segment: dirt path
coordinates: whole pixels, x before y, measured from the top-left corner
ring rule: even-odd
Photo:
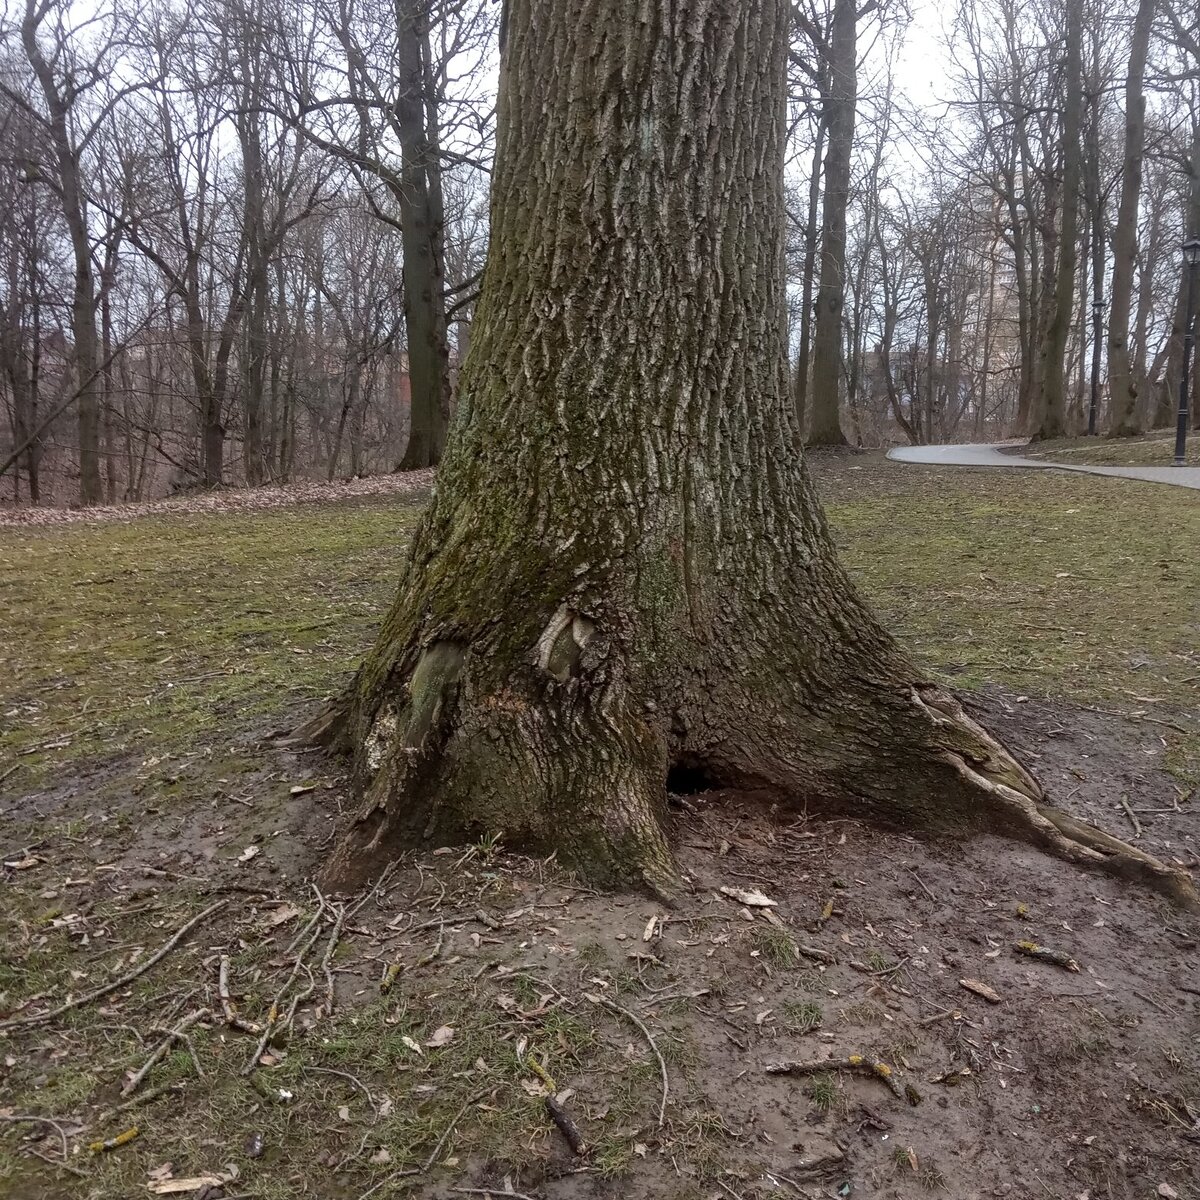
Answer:
[[[146,516],[183,516],[200,513],[265,511],[305,504],[325,504],[350,499],[394,495],[409,495],[428,489],[432,484],[435,472],[433,468],[329,483],[306,481],[280,486],[253,488],[225,489],[147,502],[87,508],[0,508],[0,527],[54,525],[127,521]]]
[[[1200,490],[1200,467],[1124,467],[1061,463],[1034,459],[1006,452],[998,446],[987,444],[950,445],[899,447],[889,450],[888,457],[896,461],[929,465],[997,468],[1026,468],[1067,471],[1153,482]]]

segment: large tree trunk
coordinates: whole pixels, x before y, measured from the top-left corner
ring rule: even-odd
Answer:
[[[1081,138],[1083,91],[1081,43],[1082,35],[1082,0],[1066,0],[1066,58],[1064,72],[1064,105],[1062,131],[1063,170],[1061,196],[1061,221],[1056,275],[1053,280],[1053,314],[1046,332],[1043,359],[1040,421],[1032,436],[1034,441],[1062,437],[1066,432],[1066,353],[1074,307],[1074,285],[1077,256],[1077,234],[1082,162]]]
[[[676,879],[664,830],[668,773],[676,768],[715,785],[762,790],[784,802],[838,804],[913,828],[1013,830],[1080,860],[1127,868],[1188,899],[1185,876],[1047,809],[1031,775],[920,672],[880,626],[840,567],[800,449],[788,383],[783,242],[784,67],[788,21],[787,0],[687,0],[647,9],[637,0],[589,0],[582,11],[554,0],[509,0],[501,81],[491,247],[457,414],[434,497],[415,536],[397,599],[341,710],[326,717],[323,733],[354,748],[364,804],[327,868],[331,881],[364,877],[404,845],[502,832],[507,843],[551,852],[601,883],[642,881],[669,892]]]
[[[840,399],[843,364],[842,325],[845,291],[846,222],[857,93],[857,0],[835,0],[830,44],[827,113],[828,144],[824,170],[823,211],[819,277],[814,335],[808,444],[819,446],[839,446],[847,444],[840,422]]]
[[[1138,219],[1145,134],[1145,101],[1143,83],[1156,0],[1140,0],[1134,25],[1125,90],[1125,133],[1121,193],[1113,239],[1114,244],[1108,343],[1108,388],[1110,400],[1110,437],[1132,436],[1140,432],[1137,382],[1132,371],[1129,344],[1129,329],[1138,233]]]

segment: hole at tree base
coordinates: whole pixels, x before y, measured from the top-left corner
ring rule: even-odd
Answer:
[[[704,767],[697,763],[683,760],[672,765],[669,769],[666,781],[666,788],[669,793],[679,796],[697,795],[714,789],[717,785]]]

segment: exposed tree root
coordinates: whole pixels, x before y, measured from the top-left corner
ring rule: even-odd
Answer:
[[[603,885],[643,884],[670,904],[680,888],[665,834],[665,785],[672,756],[700,777],[742,789],[767,788],[781,803],[827,795],[843,809],[897,820],[908,828],[992,830],[1036,845],[1068,861],[1138,881],[1192,911],[1200,911],[1200,898],[1189,874],[1052,807],[1034,777],[948,693],[922,682],[903,690],[866,692],[832,771],[818,744],[806,742],[811,712],[790,718],[777,710],[753,719],[741,704],[742,725],[676,738],[618,686],[596,689],[575,675],[580,662],[551,662],[554,685],[514,685],[500,693],[478,691],[469,656],[460,644],[443,640],[424,647],[400,699],[376,709],[365,725],[351,705],[334,705],[318,714],[298,735],[337,747],[355,741],[363,804],[322,875],[328,887],[357,887],[411,846],[502,836],[508,845],[549,853]]]
[[[1165,895],[1190,912],[1200,912],[1200,896],[1188,872],[1167,865],[1142,850],[1049,805],[1038,783],[996,739],[963,712],[959,703],[944,693],[921,695],[914,691],[914,698],[941,731],[974,739],[979,749],[973,756],[969,751],[945,749],[942,755],[977,796],[979,804],[995,811],[999,828],[1010,836],[1029,841],[1070,862],[1102,870],[1141,883]]]

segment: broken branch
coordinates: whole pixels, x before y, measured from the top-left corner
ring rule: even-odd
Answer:
[[[784,1061],[769,1064],[764,1068],[768,1074],[816,1074],[836,1070],[846,1070],[870,1075],[884,1083],[896,1097],[914,1106],[920,1103],[921,1096],[912,1085],[902,1085],[889,1065],[870,1056],[854,1054],[839,1060]]]

